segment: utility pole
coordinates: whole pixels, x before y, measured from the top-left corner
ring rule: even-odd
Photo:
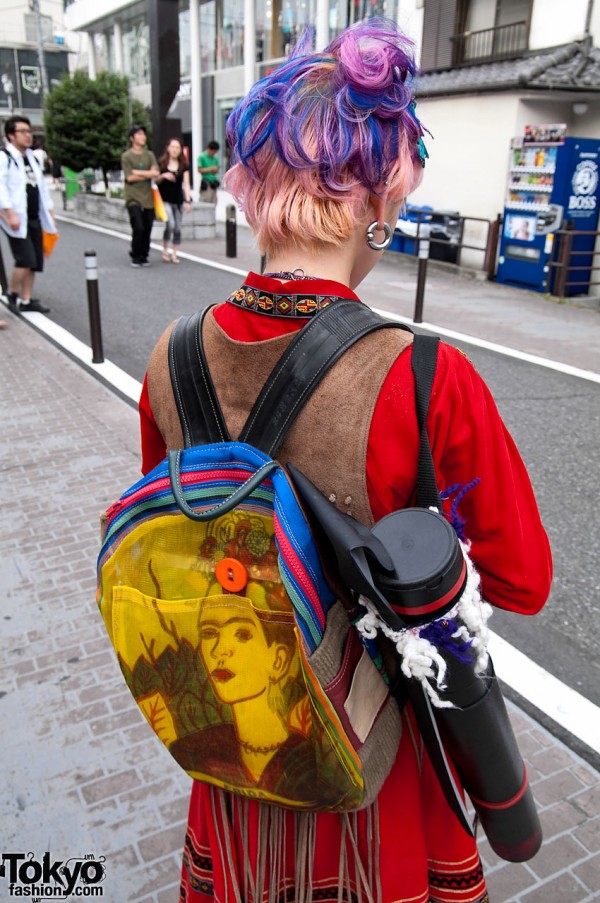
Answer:
[[[39,4],[39,0],[29,0],[31,9],[34,15],[35,19],[36,36],[37,52],[39,64],[41,80],[42,100],[48,95],[48,81],[45,63],[43,40],[42,23]]]

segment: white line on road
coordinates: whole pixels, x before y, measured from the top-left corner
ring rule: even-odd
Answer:
[[[581,369],[567,364],[516,350],[515,349],[429,323],[421,323],[416,326],[433,333],[520,360],[593,382],[600,383],[600,373]],[[56,219],[126,241],[131,241],[129,234],[113,230],[67,217],[58,213]],[[247,270],[216,262],[185,252],[179,252],[180,257],[207,266],[242,276],[247,275]],[[373,308],[379,314],[392,320],[403,323],[412,327],[415,325],[412,319],[389,311]],[[153,242],[152,247],[156,250],[161,250],[162,246]]]
[[[131,241],[131,235],[104,227],[88,223],[57,214],[55,219],[83,228],[123,240],[129,242]],[[186,252],[178,251],[178,257],[202,264],[217,269],[232,273],[237,275],[246,276],[248,271],[228,265],[209,260]],[[155,250],[162,251],[162,245],[155,242],[150,244]]]
[[[92,373],[113,386],[117,391],[137,404],[139,400],[142,387],[140,383],[120,368],[109,361],[98,364],[92,362],[92,349],[69,332],[40,313],[33,312],[21,314],[40,332],[44,334]]]
[[[512,348],[458,332],[433,324],[423,322],[416,324],[409,318],[385,310],[373,308],[378,314],[411,327],[416,327],[451,339],[469,344],[529,363],[555,370],[562,373],[595,382],[600,384],[600,373],[581,369],[573,366],[539,356],[516,350]]]
[[[489,649],[498,676],[515,691],[596,752],[600,754],[600,708],[583,696],[563,683],[498,635],[491,632]]]

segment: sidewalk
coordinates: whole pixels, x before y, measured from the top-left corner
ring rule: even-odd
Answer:
[[[98,514],[139,475],[139,447],[136,412],[19,319],[0,308],[10,327],[0,333],[2,483],[0,529],[0,575],[3,640],[0,664],[0,706],[4,727],[1,852],[17,852],[41,860],[47,850],[53,859],[104,858],[103,900],[114,903],[175,903],[190,783],[145,724],[126,689],[95,606],[95,559],[99,547]],[[481,844],[492,903],[576,903],[600,899],[600,775],[515,705],[509,705],[540,811],[546,837],[541,852],[528,864],[499,862],[484,840]],[[530,295],[451,276],[434,268],[425,303],[425,319],[487,339],[588,369],[598,369],[598,312],[558,305]],[[372,305],[412,315],[414,267],[384,260],[370,279],[362,296]],[[223,235],[211,243],[190,243],[186,252],[239,267],[260,265],[246,230],[238,229],[238,259],[225,259]],[[0,875],[0,901],[9,901],[8,881]]]

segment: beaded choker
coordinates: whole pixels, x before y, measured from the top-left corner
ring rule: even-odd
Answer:
[[[227,299],[229,303],[254,312],[281,318],[300,317],[310,317],[337,300],[338,296],[307,293],[275,293],[260,289],[244,284]],[[295,277],[293,278],[318,278],[318,277]]]

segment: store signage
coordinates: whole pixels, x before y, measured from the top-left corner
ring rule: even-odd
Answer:
[[[581,157],[574,170],[571,179],[571,192],[568,205],[568,215],[575,217],[587,217],[595,213],[598,201],[597,192],[599,180],[598,164],[595,158],[597,154],[586,154]]]
[[[41,75],[39,66],[30,66],[20,65],[20,71],[21,83],[24,89],[34,94],[39,94],[41,91]]]

